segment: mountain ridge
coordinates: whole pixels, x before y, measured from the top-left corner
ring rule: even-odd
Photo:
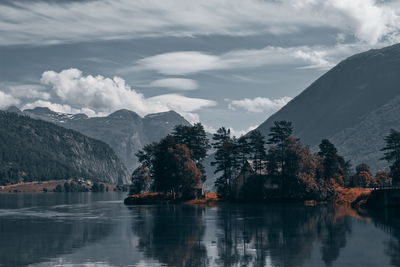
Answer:
[[[400,93],[398,86],[400,82],[400,43],[380,49],[374,49],[354,55],[342,61],[314,82],[285,106],[262,123],[257,129],[266,136],[275,120],[285,120],[292,121],[294,125],[294,135],[315,149],[321,140],[325,138],[332,139],[338,150],[351,160],[353,159],[353,166],[365,161],[375,170],[385,168],[385,162],[379,161],[380,153],[376,146],[367,153],[377,155],[365,157],[358,155],[362,153],[361,146],[368,146],[372,143],[383,144],[383,138],[389,132],[390,128],[400,129],[400,120],[393,120],[389,123],[381,117],[375,115],[372,121],[370,115],[398,97]],[[344,142],[351,137],[345,133],[352,132],[354,136],[356,127],[361,131],[361,123],[366,120],[377,126],[380,132],[367,138],[361,132],[357,133],[357,139],[353,138],[351,142]],[[358,140],[366,143],[357,145]],[[393,112],[395,108],[391,105]]]
[[[125,165],[130,173],[139,165],[135,154],[145,145],[159,140],[171,132],[176,125],[191,125],[186,119],[175,111],[171,111],[149,114],[143,117],[139,116],[136,112],[130,110],[124,109],[117,110],[107,116],[101,117],[89,117],[84,114],[67,114],[55,112],[46,107],[37,107],[33,109],[26,109],[20,113],[27,115],[32,118],[38,119],[54,123],[65,128],[72,129],[92,138],[103,141],[112,148]],[[18,112],[16,107],[11,107],[7,110],[11,112]]]

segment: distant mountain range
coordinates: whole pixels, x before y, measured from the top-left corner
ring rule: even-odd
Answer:
[[[67,114],[55,112],[45,107],[38,107],[22,111],[15,107],[10,107],[7,111],[27,115],[32,118],[48,121],[63,127],[75,130],[85,135],[104,142],[112,148],[127,168],[130,175],[137,166],[139,164],[135,155],[143,146],[152,142],[156,142],[171,132],[176,125],[190,125],[190,123],[177,113],[173,111],[151,114],[142,118],[136,113],[132,111],[123,109],[115,112],[105,117],[89,117],[84,114]]]
[[[108,145],[100,141],[94,139],[72,130],[61,127],[51,123],[8,112],[0,111],[0,185],[10,183],[16,183],[22,181],[38,181],[77,178],[82,178],[111,183],[127,183],[127,171],[124,165]]]
[[[265,135],[269,134],[269,129],[275,120],[288,120],[293,122],[295,129],[294,133],[305,143],[316,149],[321,139],[328,138],[336,145],[340,153],[348,159],[351,159],[354,166],[360,163],[366,163],[376,170],[386,167],[386,163],[379,160],[383,154],[379,151],[384,145],[383,139],[389,132],[391,128],[400,130],[400,43],[386,48],[372,50],[352,56],[340,63],[317,80],[284,107],[269,118],[257,128]]]

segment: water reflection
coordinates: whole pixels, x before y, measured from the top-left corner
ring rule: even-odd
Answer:
[[[385,250],[386,254],[390,257],[390,261],[392,265],[396,267],[400,267],[400,213],[398,208],[388,208],[384,209],[381,209],[370,211],[367,215],[372,217],[377,226],[389,234],[391,238],[385,243]]]
[[[203,220],[204,209],[190,206],[178,206],[172,205],[170,206],[161,206],[134,210],[138,219],[134,221],[132,228],[133,232],[139,237],[138,249],[143,252],[146,256],[157,260],[161,263],[173,266],[208,266],[206,246],[202,243],[205,227]]]
[[[207,209],[188,206],[178,206],[135,208],[131,211],[136,217],[133,221],[132,229],[139,238],[138,249],[148,257],[167,265],[176,266],[206,266],[210,265],[227,266],[282,266],[286,267],[303,266],[310,257],[317,242],[320,247],[321,259],[327,266],[331,266],[340,255],[340,250],[346,246],[346,238],[351,232],[351,218],[347,216],[337,216],[334,209],[330,209],[326,207],[309,207],[301,205],[277,205],[267,206],[259,205],[245,206],[222,206],[217,208],[215,216],[211,214],[215,225],[204,219]],[[215,258],[209,257],[208,252],[214,243],[203,240],[206,225],[215,232],[217,254]]]
[[[347,231],[350,227],[350,221],[345,218],[333,221],[334,213],[329,213],[326,207],[312,207],[287,205],[283,206],[275,205],[270,207],[261,206],[249,208],[242,207],[227,209],[221,209],[219,213],[218,226],[221,232],[218,239],[219,256],[217,263],[223,266],[230,266],[235,265],[244,266],[248,265],[261,266],[268,264],[274,266],[302,266],[305,260],[310,258],[314,243],[319,239],[324,240],[321,248],[324,262],[328,265],[338,257],[339,250],[345,240]]]
[[[23,266],[44,261],[57,256],[61,253],[66,254],[92,243],[97,242],[108,235],[111,230],[111,225],[102,223],[93,223],[100,218],[96,214],[92,213],[87,204],[87,196],[83,195],[59,195],[54,197],[52,203],[56,205],[48,205],[48,198],[39,196],[22,195],[8,195],[1,199],[0,212],[0,265],[9,266]],[[31,206],[27,204],[32,197],[34,206]]]
[[[44,194],[33,196],[12,195],[6,196],[0,194],[0,266],[22,266],[26,265],[49,266],[77,265],[82,264],[108,266],[269,266],[277,267],[358,266],[391,266],[400,267],[400,215],[397,210],[383,210],[362,216],[349,209],[341,209],[324,206],[284,205],[221,205],[210,208],[181,205],[147,206],[126,207],[122,203],[123,195],[109,193],[105,194],[68,195],[64,194]]]

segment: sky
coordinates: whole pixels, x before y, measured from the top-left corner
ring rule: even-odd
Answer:
[[[356,53],[397,43],[400,39],[400,1],[356,0],[117,0],[64,1],[58,0],[2,0],[0,4],[0,110],[14,105],[22,109],[44,106],[58,112],[71,113],[84,113],[90,116],[103,116],[123,108],[132,110],[143,116],[152,113],[175,110],[191,122],[201,121],[209,132],[213,132],[221,126],[230,127],[237,136],[254,128],[300,93],[319,77],[339,62]]]

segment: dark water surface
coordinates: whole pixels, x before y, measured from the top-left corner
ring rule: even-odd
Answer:
[[[47,194],[0,194],[0,266],[201,266],[280,266],[284,267],[301,266],[400,266],[400,231],[397,225],[399,221],[389,214],[377,219],[360,217],[346,210],[334,210],[323,207],[308,207],[300,205],[223,205],[216,207],[206,208],[178,205],[127,207],[121,203],[126,194],[118,193],[49,193]]]

